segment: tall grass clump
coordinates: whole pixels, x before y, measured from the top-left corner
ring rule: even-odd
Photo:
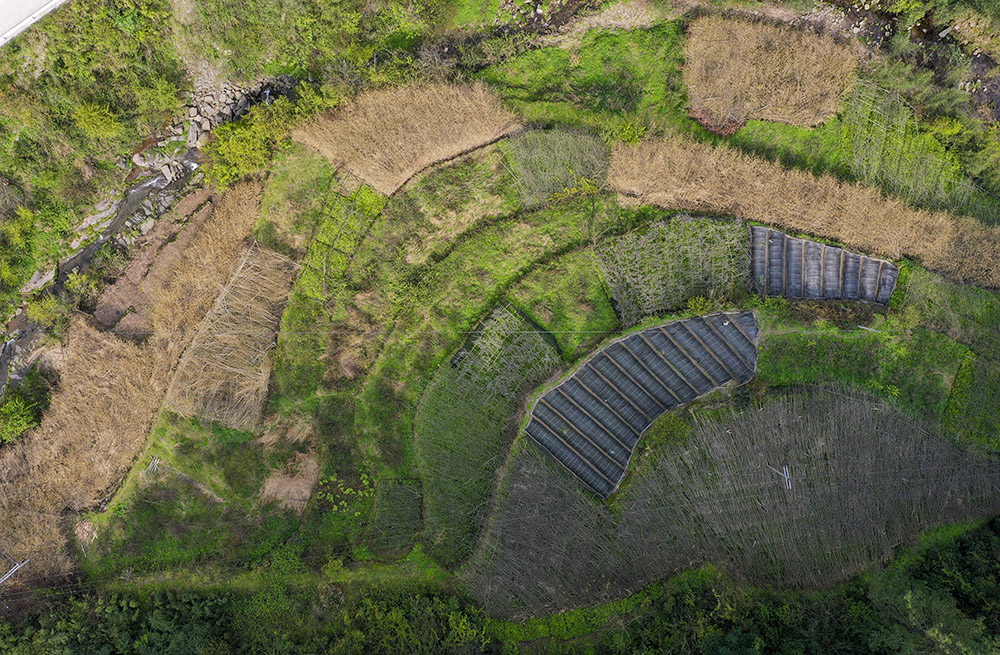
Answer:
[[[812,127],[836,114],[838,98],[852,82],[857,59],[848,46],[838,43],[830,36],[766,24],[709,15],[694,20],[688,28],[684,51],[684,81],[688,89],[691,115],[712,131],[730,135],[752,118]]]

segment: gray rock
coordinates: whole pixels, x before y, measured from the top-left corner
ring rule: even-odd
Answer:
[[[196,122],[192,121],[188,132],[187,143],[187,147],[190,148],[196,147],[201,131],[200,126]]]
[[[46,271],[38,270],[31,277],[20,290],[21,293],[30,293],[43,287],[55,278],[56,269],[53,268]],[[18,313],[21,313],[19,308]]]

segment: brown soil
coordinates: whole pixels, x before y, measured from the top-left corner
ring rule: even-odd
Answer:
[[[139,252],[126,267],[122,275],[101,296],[93,313],[97,325],[105,329],[112,329],[126,316],[136,314],[143,319],[141,324],[150,330],[152,321],[152,299],[145,289],[149,287],[154,295],[176,263],[176,259],[189,243],[197,229],[211,216],[218,197],[212,190],[204,189],[187,195],[141,240]]]

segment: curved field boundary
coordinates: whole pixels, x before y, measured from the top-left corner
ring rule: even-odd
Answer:
[[[318,151],[338,167],[343,167],[385,195],[391,195],[415,175],[433,165],[444,162],[499,140],[521,127],[515,115],[501,105],[499,99],[482,83],[465,85],[427,84],[372,91],[360,95],[347,105],[318,117],[307,126],[294,131],[293,138]]]
[[[614,342],[589,359],[569,378],[540,398],[533,407],[526,431],[531,438],[602,499],[610,496],[620,485],[640,436],[659,415],[677,406],[691,402],[732,381],[743,384],[755,375],[757,354],[757,322],[753,311],[709,315],[670,323],[641,331]]]
[[[794,298],[854,300],[888,304],[898,276],[898,267],[884,260],[871,258],[813,241],[791,237],[781,232],[761,226],[751,226],[752,244],[753,280],[755,289],[761,294]]]

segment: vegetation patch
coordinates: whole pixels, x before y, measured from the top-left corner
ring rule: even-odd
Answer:
[[[620,325],[603,280],[592,248],[585,248],[567,254],[534,269],[512,288],[508,296],[509,301],[533,321],[554,337],[563,360],[571,363],[588,352],[607,336],[618,329]]]
[[[514,438],[519,418],[516,411],[521,394],[551,372],[559,362],[555,349],[515,312],[501,307],[491,314],[449,364],[445,364],[428,387],[416,418],[415,441],[424,483],[428,539],[436,556],[446,563],[456,563],[472,552],[488,503],[496,471]]]
[[[764,332],[758,363],[758,382],[777,386],[836,383],[852,386],[883,397],[914,415],[929,421],[939,420],[945,408],[952,383],[968,351],[965,347],[939,334],[922,330],[909,331],[894,320],[874,322],[876,332],[857,329],[842,331],[821,324],[817,329]]]
[[[413,232],[407,235],[406,262],[410,264],[421,264],[443,257],[463,234],[491,218],[509,215],[521,206],[518,190],[518,178],[512,170],[505,140],[497,144],[485,147],[421,174],[409,182],[388,201],[386,211],[389,220],[410,226]]]
[[[423,84],[366,92],[343,107],[320,117],[294,132],[294,138],[319,151],[337,167],[343,166],[382,193],[391,194],[415,174],[431,164],[445,160],[501,138],[517,126],[515,117],[502,107],[496,97],[483,85]]]
[[[282,146],[272,165],[262,196],[259,220],[255,226],[254,235],[258,242],[267,247],[298,259],[308,250],[311,238],[325,217],[324,210],[336,181],[333,167],[325,158],[296,142],[289,142]]]
[[[582,193],[589,189],[592,194],[605,185],[609,154],[609,149],[602,141],[591,135],[562,130],[531,131],[508,142],[513,168],[517,175],[522,204],[526,208],[534,208],[542,204],[555,194]]]
[[[837,110],[838,99],[851,83],[858,59],[847,45],[838,44],[832,37],[759,22],[751,22],[715,16],[704,16],[695,20],[688,26],[684,51],[684,81],[688,89],[691,115],[711,130],[723,134],[732,134],[750,119],[762,119],[812,127],[833,116]]]
[[[893,298],[891,306],[905,312],[915,313],[914,318],[924,327],[945,334],[954,339],[969,346],[975,352],[985,358],[1000,362],[1000,293],[967,285],[954,284],[915,265],[905,265],[902,270],[897,292]]]
[[[989,224],[1000,223],[1000,200],[979,188],[966,176],[960,160],[943,146],[933,134],[921,130],[914,112],[898,95],[869,82],[858,84],[848,99],[843,119],[846,159],[854,178],[865,183],[876,185],[921,207],[951,211],[975,217]],[[951,124],[951,129],[960,129],[960,125]],[[946,123],[940,129],[949,129]]]
[[[606,138],[634,141],[648,131],[655,133],[673,130],[688,134],[703,132],[687,115],[687,99],[681,75],[683,33],[678,23],[666,22],[651,28],[616,32],[591,31],[584,36],[578,49],[571,51],[556,47],[539,48],[509,59],[481,73],[482,79],[488,83],[526,119],[544,125],[587,126],[600,131]]]
[[[608,181],[612,188],[664,207],[718,213],[836,240],[850,247],[892,258],[915,257],[925,266],[954,279],[989,286],[1000,286],[1000,270],[991,263],[1000,245],[1000,228],[986,226],[973,219],[936,212],[917,210],[870,187],[843,183],[830,176],[817,176],[746,156],[724,146],[710,146],[675,137],[616,147],[612,155]]]
[[[709,297],[734,300],[744,295],[749,288],[750,242],[746,226],[739,222],[678,216],[668,221],[655,223],[647,228],[608,240],[597,247],[596,252],[617,313],[624,325],[631,326],[648,316],[666,313],[684,307],[692,297]]]
[[[965,440],[985,446],[994,450],[1000,450],[1000,367],[1000,363],[969,356],[962,364],[954,379],[946,408],[943,413],[945,425]]]
[[[332,319],[326,305],[343,286],[343,276],[355,251],[384,205],[385,199],[369,187],[359,186],[348,196],[330,192],[321,210],[323,217],[305,258],[282,317],[275,358],[275,385],[279,394],[291,403],[308,401],[322,384],[327,366],[316,356],[327,348]],[[340,334],[341,339],[350,338],[350,334]]]
[[[86,570],[99,577],[125,572],[131,575],[195,565],[258,562],[293,533],[298,518],[279,503],[260,503],[262,487],[275,471],[294,470],[304,457],[308,444],[263,444],[250,433],[206,424],[163,411],[154,422],[152,444],[106,512],[88,516],[95,527],[96,541],[84,549]]]
[[[369,542],[374,550],[381,555],[390,556],[404,554],[413,547],[424,526],[423,511],[423,496],[420,480],[401,480],[387,478],[378,482],[375,494],[375,505],[371,525],[371,533]]]

